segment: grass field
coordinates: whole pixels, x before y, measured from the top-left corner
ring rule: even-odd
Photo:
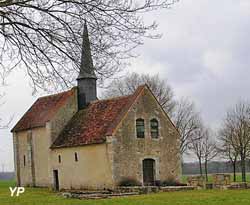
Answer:
[[[242,180],[241,173],[237,173],[236,176],[236,182],[242,182]],[[182,182],[185,183],[187,182],[187,178],[188,176],[187,175],[183,175],[182,178]],[[246,176],[246,181],[249,182],[250,180],[250,173],[247,173]],[[212,182],[212,175],[208,175],[208,182]],[[233,174],[231,174],[231,181],[233,181]]]
[[[236,175],[236,180],[237,182],[241,182],[242,180],[241,179],[241,175],[242,174],[238,173]],[[187,178],[188,176],[187,175],[183,175],[182,178],[182,182],[185,183],[187,182]],[[250,182],[250,173],[247,173],[246,178],[247,182]],[[212,175],[208,175],[208,182],[212,182]],[[231,174],[231,181],[233,181],[233,174]]]
[[[250,190],[226,190],[222,191],[216,190],[205,190],[193,191],[181,192],[161,193],[128,197],[100,200],[87,200],[69,199],[65,199],[50,191],[46,189],[36,188],[26,188],[26,192],[19,197],[10,197],[9,186],[14,186],[14,181],[0,181],[0,205],[240,205],[250,205]]]

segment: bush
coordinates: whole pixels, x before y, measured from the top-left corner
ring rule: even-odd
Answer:
[[[141,186],[141,183],[136,180],[137,179],[129,178],[125,178],[121,180],[119,184],[119,186]]]

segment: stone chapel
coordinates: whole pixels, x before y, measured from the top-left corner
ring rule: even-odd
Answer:
[[[64,189],[78,189],[89,188],[94,189],[113,188],[120,185],[125,180],[133,180],[142,186],[153,185],[157,182],[169,180],[178,180],[180,173],[181,159],[179,149],[179,134],[176,128],[147,85],[142,85],[131,95],[102,100],[97,99],[96,77],[93,65],[87,28],[86,23],[84,27],[81,60],[81,65],[76,87],[64,92],[39,98],[35,102],[17,123],[12,130],[13,136],[16,179],[18,186],[52,187],[57,190]]]

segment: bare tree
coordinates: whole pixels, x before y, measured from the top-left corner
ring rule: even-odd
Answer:
[[[242,181],[246,183],[246,160],[250,150],[250,104],[245,102],[239,102],[233,108],[228,111],[225,121],[228,127],[231,128],[232,135],[234,144],[234,148],[238,153],[240,158],[242,175]]]
[[[198,128],[199,129],[196,129],[193,136],[195,137],[190,138],[190,142],[191,141],[189,148],[191,152],[192,151],[197,158],[199,163],[200,175],[201,176],[203,176],[202,166],[202,162],[204,154],[203,145],[203,140],[205,136],[204,133],[204,129],[201,123]]]
[[[34,90],[38,88],[45,90],[52,88],[62,89],[72,84],[76,76],[76,72],[79,68],[81,43],[81,37],[84,21],[87,22],[90,34],[92,51],[96,70],[100,82],[104,79],[111,76],[122,68],[126,63],[126,59],[134,56],[133,49],[143,43],[144,37],[151,38],[159,38],[161,35],[154,35],[150,32],[156,29],[157,25],[154,21],[147,25],[142,18],[145,13],[159,9],[169,8],[176,0],[149,0],[143,1],[121,0],[112,1],[106,0],[42,0],[38,1],[28,0],[0,0],[0,61],[1,71],[8,73],[18,66],[25,68],[32,82]]]
[[[225,123],[224,124],[220,130],[219,131],[219,136],[218,138],[220,146],[217,148],[220,155],[221,156],[225,159],[229,161],[233,168],[233,177],[234,183],[236,180],[236,168],[237,162],[239,155],[237,148],[236,144],[235,146],[235,141],[233,135],[233,131],[229,124]]]
[[[206,181],[208,181],[208,162],[212,160],[217,154],[217,149],[215,141],[212,139],[211,134],[211,130],[210,130],[202,125],[201,121],[197,129],[195,130],[194,137],[191,138],[191,141],[190,150],[194,153],[198,160],[199,164],[200,171],[200,175],[203,176],[202,163],[204,162],[205,173]]]
[[[117,96],[128,95],[132,93],[136,90],[138,86],[143,84],[147,84],[161,105],[166,112],[170,115],[172,115],[175,106],[175,102],[173,98],[174,96],[172,89],[165,79],[164,80],[160,79],[159,75],[153,75],[151,76],[147,74],[129,73],[128,73],[125,78],[121,79],[116,79],[112,81],[107,90],[103,95],[104,98],[113,97]]]
[[[160,103],[163,108],[170,116],[173,120],[180,134],[180,151],[182,155],[188,152],[188,148],[191,143],[191,137],[193,142],[198,137],[194,133],[199,126],[200,120],[199,113],[195,109],[195,104],[187,98],[181,98],[177,103],[174,99],[174,94],[170,85],[164,80],[160,79],[159,75],[155,75],[151,76],[146,74],[128,73],[125,78],[120,79],[116,79],[111,82],[107,90],[103,94],[103,98],[107,98],[112,97],[126,95],[133,93],[139,85],[144,84],[148,84],[150,88]]]
[[[211,134],[211,130],[207,129],[205,129],[204,132],[204,136],[202,138],[202,142],[203,158],[205,171],[206,181],[208,181],[208,162],[215,158],[217,155],[218,154],[217,149],[216,143],[214,139],[212,138]]]
[[[176,127],[178,130],[180,134],[180,150],[181,154],[188,153],[188,149],[193,142],[194,144],[194,141],[199,139],[199,135],[196,134],[196,130],[199,129],[200,119],[198,112],[195,109],[194,103],[192,102],[187,98],[182,98],[177,104],[175,108],[174,117],[173,117]]]

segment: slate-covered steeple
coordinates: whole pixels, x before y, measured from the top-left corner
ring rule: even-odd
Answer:
[[[96,76],[94,70],[92,58],[91,54],[90,43],[88,35],[88,31],[86,22],[85,21],[84,27],[82,43],[81,62],[80,67],[80,71],[77,79],[78,93],[78,109],[82,109],[86,107],[90,102],[97,99],[96,84],[97,77]]]

